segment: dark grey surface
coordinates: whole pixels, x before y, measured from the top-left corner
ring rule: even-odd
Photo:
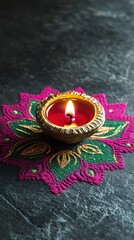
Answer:
[[[0,104],[13,104],[18,102],[18,92],[38,93],[45,87],[49,85],[62,91],[80,86],[85,89],[88,94],[103,92],[107,93],[107,98],[109,102],[120,102],[125,101],[128,103],[127,114],[134,115],[133,99],[134,97],[134,60],[134,0],[124,0],[120,1],[114,0],[67,0],[9,1],[3,0],[0,5]],[[18,168],[0,164],[0,240],[72,240],[79,239],[84,240],[89,239],[98,240],[102,239],[107,240],[134,240],[134,154],[126,154],[125,159],[126,167],[124,171],[107,172],[103,183],[99,186],[91,186],[88,184],[78,182],[62,193],[56,196],[51,193],[43,182],[38,181],[21,182],[17,181]]]

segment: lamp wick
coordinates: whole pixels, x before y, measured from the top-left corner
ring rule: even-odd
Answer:
[[[75,118],[70,114],[66,114],[66,116],[70,118],[70,123],[74,122],[75,120]]]

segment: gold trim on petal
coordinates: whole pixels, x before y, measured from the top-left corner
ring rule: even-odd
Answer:
[[[95,145],[91,144],[86,144],[79,146],[77,149],[78,154],[80,155],[82,151],[89,154],[103,154],[103,153],[99,147]]]
[[[16,130],[28,135],[30,135],[30,133],[18,128],[16,128]]]
[[[40,126],[38,125],[31,125],[33,126],[23,125],[19,124],[19,126],[25,129],[27,129],[35,133],[42,133],[42,130]]]
[[[47,154],[51,151],[51,147],[47,142],[41,141],[29,140],[25,141],[27,140],[24,140],[20,141],[13,145],[10,149],[8,153],[5,158],[9,157],[10,156],[14,153],[18,153],[21,156],[32,156],[41,154],[45,153]]]
[[[74,159],[74,164],[78,163],[77,162],[77,157],[78,157],[80,156],[76,153],[70,150],[69,151],[67,150],[63,150],[65,151],[61,151],[53,155],[49,160],[49,164],[51,165],[54,158],[56,157],[56,159],[60,168],[63,168],[71,161],[71,157],[75,158]]]
[[[123,129],[124,129],[129,122],[124,122],[124,125],[121,125],[116,128],[117,127],[107,127],[103,126],[105,127],[102,126],[98,131],[99,132],[97,132],[90,137],[90,138],[94,139],[95,138],[99,138],[103,139],[112,137],[116,135]],[[106,134],[110,131],[114,129],[116,129],[112,134],[104,136],[102,136],[100,135]]]
[[[38,101],[31,100],[33,101],[30,103],[29,109],[29,113],[35,120],[36,118],[37,117],[33,116],[32,111],[31,112],[32,106],[33,104],[38,102],[39,103]]]
[[[115,154],[113,154],[113,157],[116,163],[118,162]]]

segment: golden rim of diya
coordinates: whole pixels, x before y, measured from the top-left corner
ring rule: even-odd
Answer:
[[[88,137],[89,137],[99,130],[98,129],[103,125],[103,124],[105,120],[105,114],[103,106],[93,97],[85,94],[73,91],[71,92],[65,92],[57,94],[50,94],[47,98],[40,102],[37,108],[37,112],[36,117],[37,115],[37,120],[42,129],[45,134],[53,138],[66,143],[73,144],[79,142]],[[56,102],[56,101],[65,99],[67,100],[74,99],[80,101],[78,100],[83,101],[89,104],[94,111],[94,116],[92,120],[85,124],[81,126],[75,126],[70,128],[65,126],[60,126],[56,125],[49,121],[47,117],[47,110],[50,106]]]

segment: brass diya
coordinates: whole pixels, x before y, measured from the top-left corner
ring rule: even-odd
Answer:
[[[37,120],[41,127],[44,133],[49,136],[62,142],[73,144],[79,142],[88,137],[94,134],[103,124],[105,120],[105,115],[104,110],[102,106],[95,98],[85,94],[73,91],[71,92],[65,92],[53,95],[51,94],[45,99],[41,102],[37,108]]]

